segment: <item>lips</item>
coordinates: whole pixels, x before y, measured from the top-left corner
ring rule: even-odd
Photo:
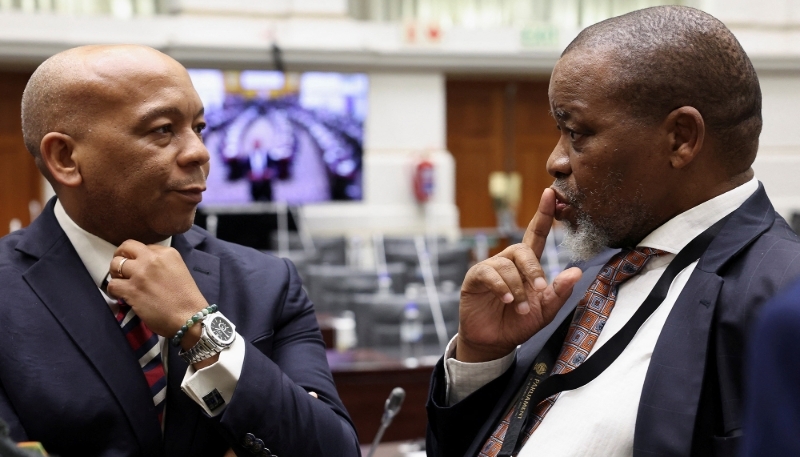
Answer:
[[[556,197],[555,208],[555,217],[558,221],[564,219],[567,215],[568,210],[572,207],[567,198],[557,188],[551,187],[554,192]]]
[[[192,187],[177,189],[173,191],[180,195],[188,201],[188,202],[196,204],[200,203],[202,200],[202,193],[207,189],[203,186],[194,186]]]

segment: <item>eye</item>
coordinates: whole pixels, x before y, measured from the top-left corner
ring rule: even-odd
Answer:
[[[207,125],[206,124],[201,122],[202,123],[197,124],[194,128],[195,133],[199,134],[197,135],[202,135],[202,132],[206,129]]]
[[[586,136],[586,134],[577,132],[567,127],[563,127],[560,125],[556,124],[557,130],[568,135],[571,141],[574,142],[580,141],[582,139]]]
[[[173,129],[172,124],[167,124],[160,126],[153,130],[154,133],[165,134],[172,133]]]
[[[568,133],[572,141],[577,141],[581,139],[584,135],[571,130],[569,130]]]

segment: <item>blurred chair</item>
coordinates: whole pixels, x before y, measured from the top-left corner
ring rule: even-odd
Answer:
[[[305,269],[304,281],[306,290],[315,307],[316,312],[337,313],[348,309],[356,311],[353,306],[355,294],[373,294],[379,290],[380,284],[378,273],[374,270],[368,270],[342,265],[326,265],[308,264]],[[386,266],[388,274],[392,281],[390,293],[398,293],[405,289],[406,266],[401,263],[391,263]]]
[[[289,252],[303,251],[305,254],[304,260],[309,264],[326,265],[344,265],[346,262],[346,240],[343,236],[333,237],[312,237],[309,246],[303,243],[303,240],[300,234],[296,232],[288,232]],[[277,254],[279,242],[277,231],[270,234],[270,250]]]
[[[358,335],[359,347],[371,347],[392,345],[397,347],[400,343],[400,326],[405,308],[409,301],[405,293],[396,293],[388,294],[373,293],[369,294],[355,294],[353,298],[353,307],[356,317],[356,330]],[[460,290],[454,288],[448,291],[439,291],[439,299],[449,338],[457,333]],[[427,295],[420,283],[418,296],[414,300],[420,312],[423,325],[423,343],[428,344],[438,343],[436,331]]]
[[[445,281],[450,281],[459,286],[463,281],[472,259],[472,248],[468,242],[449,242],[443,236],[433,239],[429,237],[426,241],[435,281],[438,285]],[[420,268],[418,255],[413,237],[387,237],[384,242],[386,259],[387,262],[403,262],[407,267],[407,282],[423,282]]]

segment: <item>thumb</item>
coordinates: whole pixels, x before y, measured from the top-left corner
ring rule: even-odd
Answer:
[[[552,320],[563,305],[571,295],[575,284],[579,281],[582,276],[582,272],[578,267],[573,267],[559,273],[553,281],[552,284],[543,291],[542,302],[542,312],[546,319]]]
[[[571,296],[573,287],[582,277],[582,270],[576,267],[572,267],[563,271],[557,275],[552,284],[553,291],[556,296],[562,297],[564,301]]]

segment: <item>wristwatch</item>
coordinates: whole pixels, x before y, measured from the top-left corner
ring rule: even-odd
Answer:
[[[201,338],[193,347],[185,351],[181,350],[178,354],[189,364],[193,364],[211,357],[219,353],[223,350],[231,346],[236,337],[235,326],[225,317],[219,311],[209,315],[201,323]]]

